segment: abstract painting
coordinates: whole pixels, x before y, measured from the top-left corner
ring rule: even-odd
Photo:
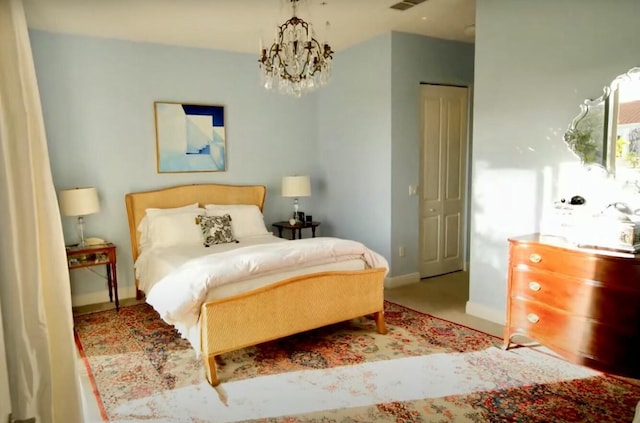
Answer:
[[[187,172],[210,172],[226,170],[226,141],[224,115],[224,107],[217,105],[186,104],[174,102],[156,102],[154,104],[156,136],[157,168],[158,173]]]

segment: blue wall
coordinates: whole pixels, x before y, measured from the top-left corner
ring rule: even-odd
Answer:
[[[385,256],[390,261],[392,277],[417,271],[417,201],[406,197],[407,185],[418,180],[419,82],[471,83],[473,45],[396,33],[382,35],[335,55],[333,80],[316,93],[297,99],[266,91],[260,86],[255,55],[67,35],[33,30],[30,34],[44,114],[54,180],[57,190],[80,186],[96,186],[100,196],[102,211],[86,218],[86,234],[112,240],[118,247],[118,272],[121,297],[133,296],[133,269],[124,202],[125,193],[187,183],[266,184],[265,222],[285,219],[291,212],[291,199],[279,197],[281,176],[296,174],[311,174],[313,196],[300,199],[300,209],[320,220],[319,235],[356,239]],[[227,172],[157,174],[153,101],[224,105],[227,142]],[[104,281],[89,271],[72,271],[72,288],[75,305],[104,301]],[[392,261],[391,245],[398,242],[407,243],[406,261]],[[77,241],[73,218],[62,217],[67,243]]]
[[[314,210],[314,204],[324,202],[315,185],[319,183],[315,170],[316,120],[316,102],[313,95],[297,99],[265,91],[259,84],[256,58],[251,55],[192,48],[186,48],[31,31],[31,39],[47,135],[54,182],[58,191],[78,186],[95,186],[100,194],[101,212],[85,217],[86,234],[112,240],[118,247],[118,274],[122,297],[133,295],[133,267],[123,195],[129,192],[188,183],[262,184],[267,186],[265,220],[269,229],[271,222],[289,217],[292,199],[280,197],[281,176],[306,173],[311,174],[313,195],[301,201],[305,209]],[[225,109],[228,171],[209,173],[157,173],[153,101],[171,101],[223,105]],[[104,282],[85,269],[72,272],[74,302],[104,301]],[[66,243],[76,242],[75,218],[63,217]],[[98,296],[78,300],[80,295],[100,291]],[[319,221],[326,216],[317,215]]]
[[[392,200],[391,253],[394,275],[405,275],[419,271],[419,196],[409,196],[409,186],[420,184],[420,155],[422,138],[420,132],[420,83],[427,83],[471,86],[474,78],[474,44],[464,43],[437,39],[402,33],[393,33],[392,44],[392,76],[391,80],[392,94],[392,163],[391,184]],[[406,253],[405,257],[400,257],[397,253],[400,246],[405,247]]]
[[[260,89],[254,55],[91,38],[31,31],[32,44],[42,102],[54,180],[57,189],[93,185],[100,191],[102,211],[86,218],[87,234],[108,238],[119,245],[119,284],[131,287],[133,274],[123,197],[127,192],[193,182],[258,183],[267,185],[266,221],[280,220],[289,213],[291,202],[278,196],[281,176],[306,172],[312,176],[313,196],[301,200],[301,208],[323,221],[320,233],[362,240],[391,260],[393,276],[417,271],[417,201],[407,196],[407,186],[418,181],[418,82],[467,83],[473,78],[473,67],[468,64],[473,46],[396,33],[380,36],[336,55],[334,78],[328,87],[300,99],[284,97]],[[536,2],[505,0],[478,0],[476,26],[471,209],[470,298],[467,311],[498,321],[504,318],[508,235],[537,231],[544,206],[586,183],[575,158],[565,147],[561,138],[583,99],[598,96],[613,77],[639,64],[640,4],[637,0]],[[224,104],[227,117],[228,171],[219,173],[156,174],[153,104],[157,100]],[[83,271],[83,284],[74,283],[73,294],[105,289],[100,280]],[[73,218],[63,218],[67,241],[75,241]],[[390,252],[405,242],[408,256],[399,262]]]
[[[418,272],[418,228],[419,220],[418,197],[408,196],[408,186],[418,184],[420,169],[420,120],[419,109],[420,84],[425,82],[464,85],[472,85],[474,45],[394,32],[367,41],[338,55],[339,72],[330,86],[319,93],[319,122],[327,124],[319,126],[319,150],[325,173],[323,180],[329,181],[327,192],[327,207],[329,216],[343,216],[333,220],[333,230],[345,237],[358,237],[381,252],[390,260],[392,277]],[[401,258],[396,254],[398,246],[406,246],[406,256]]]
[[[333,216],[331,230],[340,237],[358,239],[385,256],[389,260],[391,196],[390,188],[391,170],[391,89],[390,83],[391,65],[391,34],[385,34],[344,51],[336,56],[335,73],[332,83],[318,93],[318,154],[326,186],[326,214]]]
[[[591,201],[600,182],[584,170],[563,142],[563,135],[585,99],[598,97],[606,86],[617,76],[640,64],[640,0],[599,1],[572,0],[536,2],[505,0],[478,0],[476,8],[476,45],[473,153],[470,285],[470,297],[466,312],[504,323],[506,304],[506,281],[508,269],[508,237],[537,231],[545,209],[563,197],[579,194]]]

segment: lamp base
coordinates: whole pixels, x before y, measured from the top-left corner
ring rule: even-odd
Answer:
[[[80,247],[86,247],[87,245],[84,236],[84,223],[83,218],[82,216],[78,216],[77,223],[77,228],[80,239],[80,241],[78,245]]]
[[[299,216],[299,210],[298,212],[299,205],[298,198],[294,198],[293,205],[294,206],[293,219],[295,219],[297,223],[300,223],[301,221],[298,216]]]

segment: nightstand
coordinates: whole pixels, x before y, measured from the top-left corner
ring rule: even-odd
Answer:
[[[282,238],[282,233],[283,229],[291,230],[291,239],[296,239],[296,230],[298,233],[298,239],[301,239],[302,233],[302,229],[309,228],[312,230],[312,237],[316,238],[315,237],[315,233],[316,227],[320,225],[320,222],[302,222],[292,225],[286,221],[282,221],[271,224],[278,229],[278,236]]]
[[[116,254],[116,246],[111,243],[81,247],[74,245],[66,247],[66,251],[68,266],[69,270],[93,266],[106,265],[108,287],[110,302],[113,302],[115,296],[115,306],[117,311],[119,311],[119,301],[117,287]]]

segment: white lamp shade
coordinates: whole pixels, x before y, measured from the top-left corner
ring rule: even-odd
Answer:
[[[296,197],[311,196],[311,191],[310,180],[309,176],[288,176],[282,178],[282,197]]]
[[[66,216],[82,216],[98,212],[100,208],[96,189],[93,187],[89,187],[85,188],[78,188],[66,190],[60,192],[60,204],[62,214]]]

